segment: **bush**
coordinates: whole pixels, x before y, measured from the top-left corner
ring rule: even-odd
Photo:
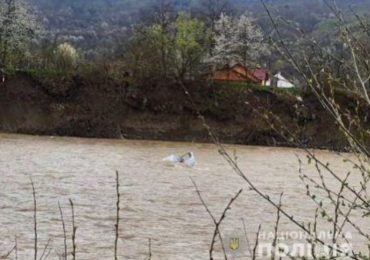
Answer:
[[[58,69],[66,71],[71,71],[75,70],[78,64],[78,58],[79,58],[76,50],[73,46],[67,43],[64,43],[59,45],[56,49],[54,53],[55,59],[55,64]]]
[[[29,73],[35,81],[41,85],[50,95],[57,96],[64,96],[71,90],[74,85],[74,75],[70,73],[67,73],[55,70],[37,70],[33,71],[29,71]]]

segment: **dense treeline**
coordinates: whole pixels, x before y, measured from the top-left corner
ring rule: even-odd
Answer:
[[[1,68],[3,72],[18,70],[27,70],[55,93],[64,92],[76,76],[89,76],[104,73],[103,77],[109,77],[136,85],[142,85],[146,82],[167,79],[178,81],[195,80],[204,77],[210,70],[237,62],[250,66],[267,68],[270,72],[285,71],[294,80],[294,71],[288,62],[284,61],[271,43],[276,36],[272,23],[260,1],[220,0],[148,0],[144,1],[122,0],[70,0],[56,1],[34,0],[30,2],[22,0],[1,1],[2,23],[0,35]],[[312,0],[288,1],[266,1],[276,18],[281,35],[297,58],[301,55],[303,38],[314,38],[331,52],[345,56],[345,52],[337,40],[336,17],[332,10],[321,0]],[[353,0],[348,11],[349,23],[353,23],[353,29],[357,26],[354,13],[364,16],[369,5],[366,1]],[[333,66],[337,66],[338,73],[342,72],[341,64],[333,62]],[[349,6],[348,1],[338,1],[339,6]],[[316,57],[307,57],[314,65]],[[306,46],[305,53],[312,47]],[[360,27],[357,32],[362,33]]]

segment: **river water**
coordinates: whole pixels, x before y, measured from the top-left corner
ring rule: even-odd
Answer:
[[[68,200],[73,199],[75,206],[77,233],[77,259],[113,259],[116,213],[115,170],[120,174],[121,212],[118,246],[119,259],[148,259],[150,238],[152,259],[209,259],[209,248],[214,228],[212,220],[200,202],[190,177],[196,182],[211,212],[218,219],[226,205],[239,189],[244,190],[232,206],[220,228],[225,241],[229,238],[239,238],[239,245],[245,249],[230,252],[230,259],[249,259],[245,241],[245,232],[252,248],[258,227],[261,223],[260,244],[267,243],[276,223],[276,210],[258,196],[232,170],[218,153],[216,147],[209,144],[66,138],[0,134],[0,257],[13,247],[16,236],[18,259],[33,259],[33,202],[30,176],[35,184],[37,201],[38,243],[38,253],[40,257],[48,241],[47,253],[49,259],[58,259],[63,253],[63,232],[58,205],[58,201],[62,208],[66,225],[68,250],[71,251],[71,212]],[[226,148],[237,155],[239,166],[254,183],[259,188],[276,201],[283,191],[283,207],[299,221],[313,221],[316,205],[306,195],[306,189],[299,177],[297,157],[305,159],[305,152],[297,149],[238,146],[230,146]],[[193,150],[198,163],[194,169],[162,163],[162,158],[174,153],[182,154]],[[350,155],[339,155],[324,151],[316,151],[317,156],[329,163],[340,176],[344,176],[351,167],[343,162],[343,158]],[[300,230],[283,217],[280,222],[279,231],[289,243],[302,240]],[[351,236],[350,241],[355,249],[364,248],[364,240],[350,227],[345,226]],[[355,215],[354,220],[368,232],[370,222]],[[304,173],[318,180],[316,170],[311,166],[304,166]],[[216,242],[215,259],[222,259],[220,243]],[[330,223],[322,222],[318,229],[325,231],[330,229]],[[339,189],[338,184],[328,176],[327,185]],[[15,251],[8,257],[15,260]],[[355,176],[353,181],[357,182],[360,178]]]

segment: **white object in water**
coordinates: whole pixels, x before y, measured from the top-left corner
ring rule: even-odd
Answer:
[[[196,165],[196,161],[193,153],[191,152],[190,152],[186,154],[182,156],[181,157],[181,161],[179,161],[189,167],[194,167]]]
[[[170,162],[175,163],[179,163],[181,161],[181,157],[176,155],[170,155],[170,156],[163,158],[162,161]]]
[[[191,152],[189,152],[184,155],[180,156],[176,155],[171,155],[167,157],[162,160],[163,161],[174,163],[178,163],[183,164],[189,167],[193,167],[196,165],[196,161],[193,153]]]

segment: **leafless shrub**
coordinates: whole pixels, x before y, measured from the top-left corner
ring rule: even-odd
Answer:
[[[34,207],[33,211],[34,215],[34,260],[37,260],[37,256],[38,242],[37,223],[37,205],[36,194],[35,187],[33,182],[32,177],[30,179],[32,187],[33,201]]]
[[[249,238],[248,239],[248,234],[246,224],[244,218],[242,218],[242,222],[244,234],[245,239],[247,244],[247,248],[250,255],[251,256],[253,256],[253,254]]]
[[[51,247],[50,249],[49,247],[51,240],[50,238],[45,245],[42,253],[39,259],[39,260],[48,259],[48,257],[51,251]]]
[[[72,259],[75,260],[76,258],[76,247],[77,249],[76,242],[76,236],[77,228],[75,224],[75,218],[74,205],[72,199],[69,199],[70,204],[71,208],[72,216]]]
[[[279,209],[277,209],[277,213],[276,220],[274,227],[274,238],[272,242],[272,249],[271,256],[271,260],[275,260],[275,256],[276,248],[278,241],[278,232],[280,221],[281,216],[280,213],[280,209],[282,206],[282,200],[283,194],[281,194],[280,197],[279,205]]]
[[[252,256],[252,260],[256,260],[257,258],[257,250],[259,243],[259,237],[262,226],[260,225],[259,224],[258,230],[256,234],[256,238],[255,243],[253,250]]]
[[[120,185],[119,180],[119,174],[117,170],[116,173],[116,192],[117,196],[116,207],[116,216],[115,233],[115,242],[114,251],[115,259],[117,260],[118,258],[117,249],[118,251],[118,247],[119,229],[119,222],[120,214],[119,216],[120,208],[120,193],[119,189]]]
[[[58,206],[60,214],[62,225],[63,230],[64,246],[64,251],[63,258],[66,260],[67,258],[68,253],[66,252],[68,251],[67,246],[67,239],[65,223],[62,209],[59,202],[58,201]]]
[[[225,259],[227,259],[227,256],[222,237],[220,231],[220,226],[225,218],[226,218],[226,214],[228,210],[230,210],[231,206],[239,196],[242,192],[241,188],[236,195],[232,198],[224,209],[220,218],[217,221],[216,219],[212,213],[201,195],[201,193],[197,185],[193,179],[191,177],[191,180],[196,190],[196,192],[202,204],[206,210],[213,222],[215,226],[214,232],[213,234],[209,252],[210,258],[210,260],[214,259],[213,257],[214,247],[216,242],[216,238],[218,237],[220,241],[222,249],[224,256]]]
[[[18,260],[18,245],[17,236],[15,236],[15,260]]]

